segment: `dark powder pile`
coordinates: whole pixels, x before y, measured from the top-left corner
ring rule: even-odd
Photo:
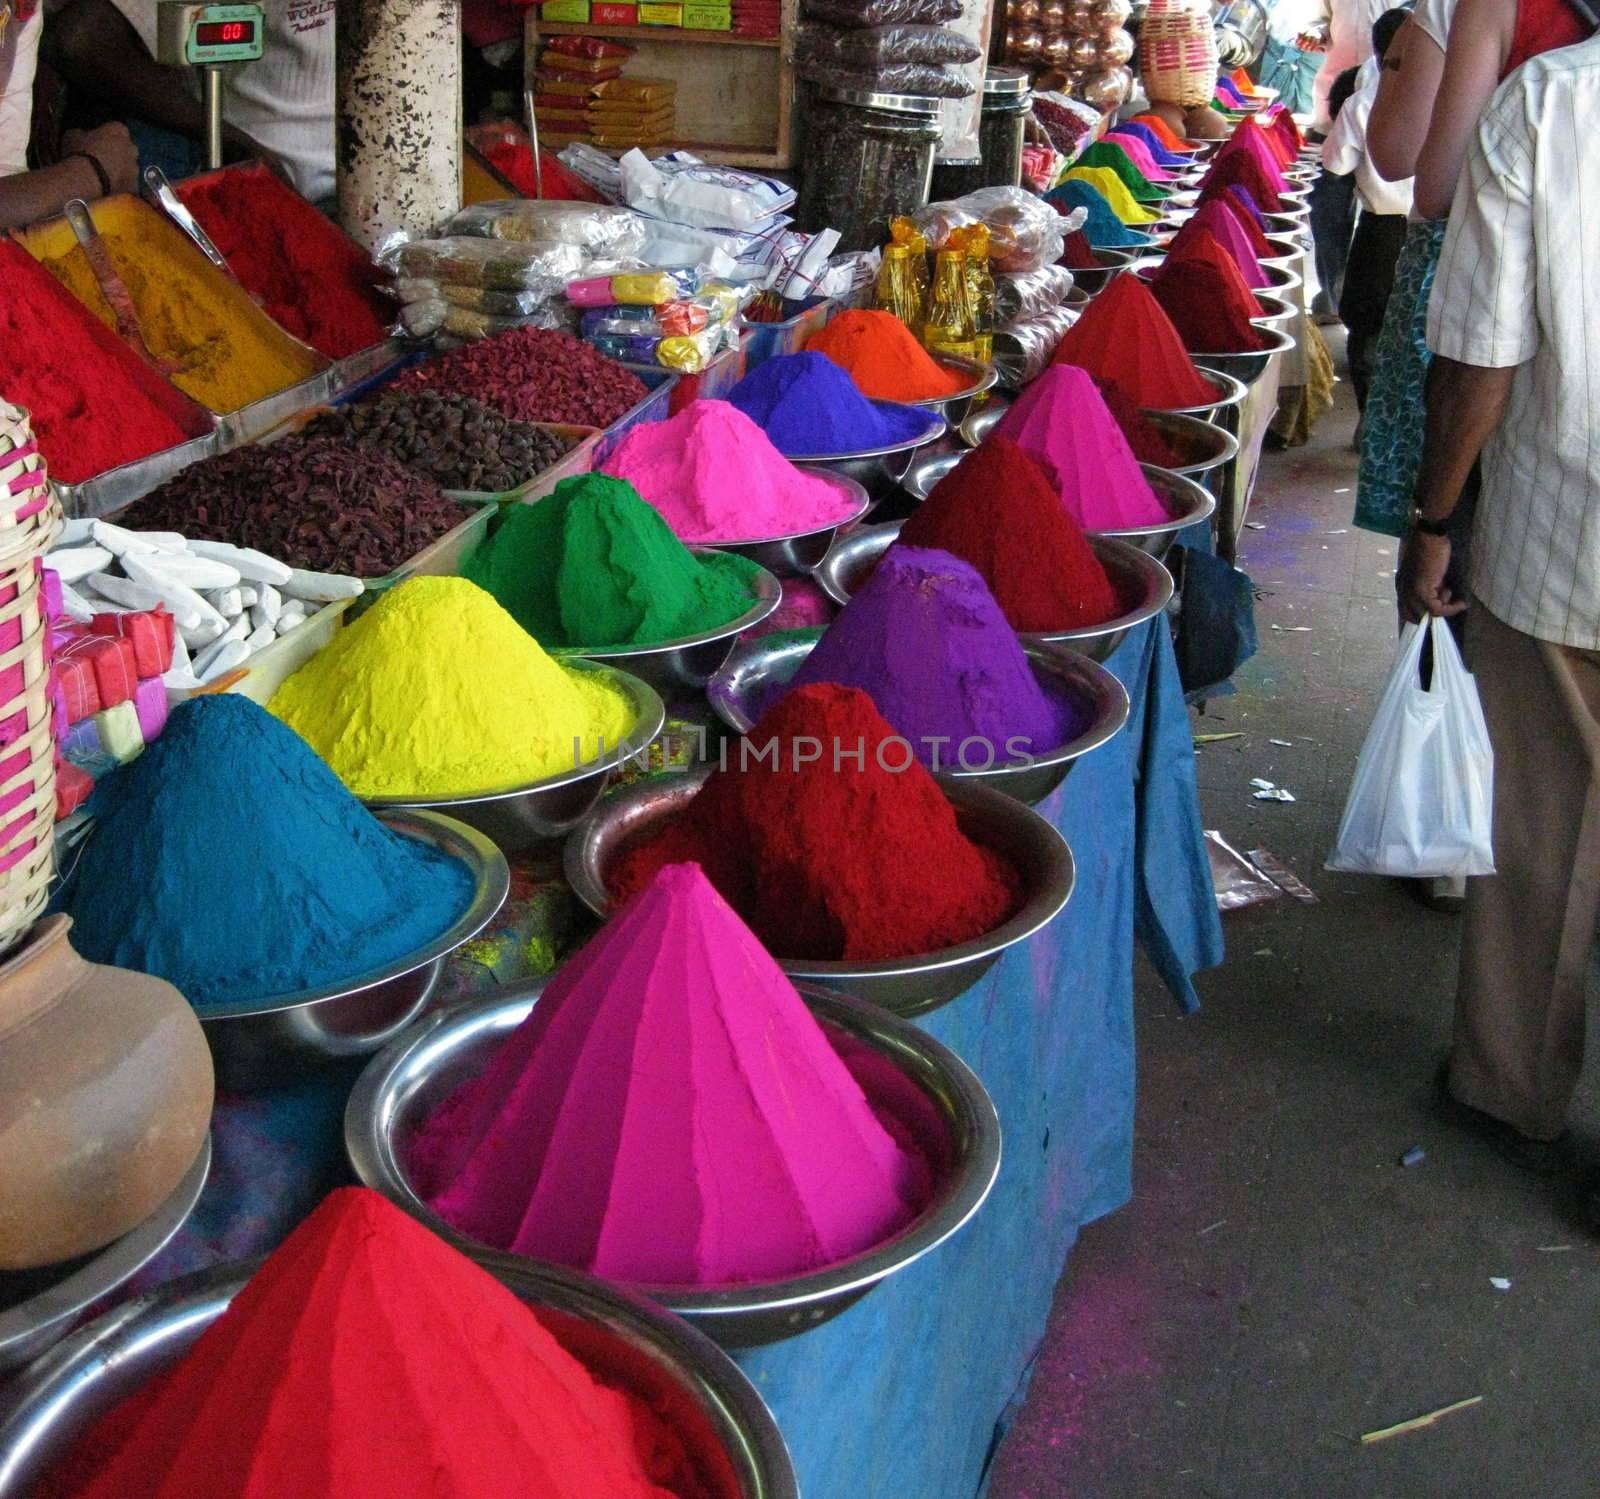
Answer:
[[[195,539],[223,541],[260,550],[296,568],[374,578],[390,573],[473,513],[472,509],[448,498],[434,481],[377,452],[333,438],[294,436],[217,455],[186,469],[117,516],[118,522],[134,530],[173,530]]]

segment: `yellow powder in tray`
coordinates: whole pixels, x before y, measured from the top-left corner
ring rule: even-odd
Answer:
[[[324,365],[308,352],[303,357],[286,338],[239,306],[246,293],[173,254],[163,232],[168,229],[149,210],[95,216],[115,269],[129,292],[145,343],[157,359],[174,365],[171,382],[214,412],[227,413],[312,375]],[[84,251],[75,244],[63,253],[42,259],[43,266],[107,326],[115,329],[115,318]]]
[[[269,710],[302,735],[357,796],[448,797],[503,790],[571,771],[579,746],[582,761],[615,749],[635,726],[630,701],[597,673],[562,666],[547,654],[487,592],[463,578],[423,576],[399,584],[283,683],[269,704]]]

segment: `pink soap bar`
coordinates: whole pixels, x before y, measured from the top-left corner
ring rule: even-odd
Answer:
[[[134,693],[133,705],[137,714],[141,735],[146,744],[153,742],[160,734],[167,720],[168,708],[165,688],[159,677],[150,677],[140,681]]]
[[[95,635],[125,639],[133,646],[136,670],[141,678],[159,676],[171,667],[174,649],[174,617],[163,608],[152,611],[131,611],[96,614],[90,622],[90,631]]]

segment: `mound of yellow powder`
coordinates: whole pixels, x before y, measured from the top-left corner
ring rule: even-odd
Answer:
[[[615,748],[634,726],[628,700],[604,679],[559,665],[480,587],[460,577],[417,577],[395,587],[279,688],[268,709],[304,737],[355,794],[362,796],[452,796],[502,790],[569,771],[578,760]]]

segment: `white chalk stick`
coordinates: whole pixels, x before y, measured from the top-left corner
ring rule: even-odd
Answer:
[[[62,531],[57,541],[57,547],[71,547],[90,543],[92,536],[93,518],[74,518],[68,517],[64,522]]]
[[[242,591],[238,586],[211,589],[203,595],[225,618],[232,619],[241,614],[244,610]]]
[[[253,581],[270,583],[279,586],[287,582],[292,572],[289,566],[257,550],[214,541],[191,540],[189,544],[191,554],[223,562],[235,568],[243,578]]]
[[[284,605],[282,596],[279,590],[271,584],[263,583],[258,586],[256,603],[265,611],[267,618],[275,620],[282,611]]]
[[[86,598],[70,585],[63,583],[61,587],[61,595],[63,611],[67,617],[80,623],[88,623],[96,612],[93,606]]]
[[[242,616],[227,627],[224,633],[194,656],[192,668],[203,681],[210,666],[228,646],[236,642],[242,642],[248,633],[248,621]]]
[[[123,568],[133,580],[144,584],[160,596],[177,617],[199,610],[202,625],[209,618],[225,625],[224,617],[193,588],[173,578],[158,566],[152,566],[144,554],[123,554]]]
[[[228,564],[212,559],[164,552],[134,554],[142,566],[158,572],[172,581],[198,591],[233,588],[240,584],[241,576],[237,570]]]
[[[191,693],[203,685],[199,678],[190,670],[175,667],[164,673],[161,680],[167,691],[169,706],[181,696]]]
[[[250,654],[254,653],[273,643],[276,638],[276,629],[270,622],[256,627],[250,635],[246,637],[245,643]]]
[[[191,666],[191,659],[188,646],[181,631],[175,632],[173,649],[172,666],[175,669],[189,670]]]
[[[363,590],[362,580],[352,577],[294,569],[289,579],[282,586],[282,592],[290,597],[325,603],[359,596]]]
[[[129,610],[153,610],[166,602],[163,596],[145,584],[112,573],[98,572],[83,580],[86,586],[110,602]],[[182,610],[172,607],[175,623],[180,627],[194,628],[203,617],[199,610]]]
[[[113,563],[113,554],[106,548],[91,545],[82,547],[58,548],[45,555],[44,565],[58,574],[64,584],[75,583],[91,574],[105,570]]]
[[[189,629],[179,628],[179,632],[192,650],[198,650],[217,640],[227,627],[227,622],[214,613],[202,619],[199,624]]]
[[[245,640],[235,639],[220,643],[217,653],[212,659],[209,665],[200,671],[201,683],[208,683],[240,665],[248,658],[249,650]]]
[[[139,533],[131,531],[102,519],[96,519],[92,524],[91,533],[95,543],[109,550],[118,557],[132,555],[161,553],[163,549],[155,542],[147,539]]]
[[[255,606],[259,600],[259,589],[256,585],[241,584],[239,590],[242,607],[249,608]]]

